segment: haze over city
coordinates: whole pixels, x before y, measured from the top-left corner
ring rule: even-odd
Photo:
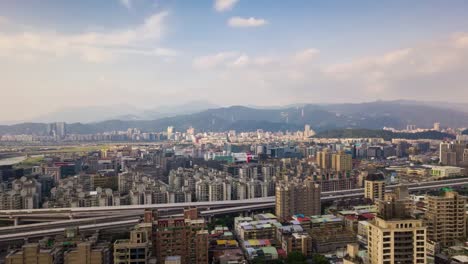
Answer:
[[[0,0],[0,264],[417,264],[468,264],[468,0],[459,0],[119,0]]]
[[[60,1],[18,0],[20,1],[0,1],[0,91],[3,99],[0,108],[0,121],[33,121],[37,117],[56,111],[93,106],[119,106],[149,109],[162,105],[176,105],[195,100],[207,101],[220,106],[237,105],[251,105],[264,106],[304,103],[333,103],[404,99],[428,101],[463,102],[468,98],[467,82],[468,38],[466,13],[468,3],[462,0],[446,1],[269,1],[224,0],[182,1],[147,0]]]

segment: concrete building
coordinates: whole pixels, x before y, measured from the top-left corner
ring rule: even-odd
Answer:
[[[114,264],[125,264],[136,263],[147,264],[152,263],[151,256],[151,248],[152,244],[151,239],[151,235],[145,227],[138,225],[135,229],[130,232],[130,239],[120,240],[116,240],[114,243]]]
[[[365,263],[363,258],[359,256],[359,244],[354,243],[352,244],[348,244],[347,247],[347,253],[343,259],[343,264],[361,264]]]
[[[435,178],[442,178],[456,176],[461,176],[465,175],[465,169],[459,167],[447,166],[433,166],[431,169],[431,176]]]
[[[155,251],[157,259],[164,260],[170,256],[181,256],[181,264],[208,264],[208,233],[206,230],[206,221],[202,218],[198,218],[198,213],[196,209],[189,209],[184,212],[184,218],[173,218],[159,219],[155,220],[156,228],[154,236],[155,244]]]
[[[453,191],[448,191],[438,196],[426,195],[425,201],[426,203],[426,211],[424,219],[428,229],[428,239],[440,244],[443,247],[452,246],[456,241],[466,237],[466,220],[467,218],[465,208],[466,202],[466,198]]]
[[[332,154],[332,168],[334,171],[341,172],[348,172],[352,170],[352,155],[344,153],[345,152],[341,151],[340,152]]]
[[[426,228],[421,220],[409,218],[409,213],[405,209],[404,204],[397,201],[379,201],[379,214],[373,221],[369,223],[368,232],[368,255],[370,264],[403,264],[426,263]]]
[[[296,214],[313,215],[317,215],[321,214],[321,192],[320,185],[309,179],[303,181],[299,180],[278,183],[276,190],[276,214],[280,221],[286,221]]]
[[[82,242],[78,244],[76,249],[64,253],[64,263],[67,264],[111,264],[111,255],[109,243],[105,243],[97,244],[93,241],[89,242]]]
[[[23,246],[21,250],[17,250],[12,252],[6,256],[5,261],[6,264],[58,264],[63,263],[63,257],[62,250],[58,248],[53,248],[55,247],[45,249],[41,248],[36,242],[32,244],[27,244]]]
[[[380,200],[384,200],[385,188],[385,183],[384,176],[381,174],[369,174],[366,178],[365,182],[364,183],[365,192],[364,193],[364,197],[373,201]]]
[[[327,170],[332,168],[332,154],[329,149],[324,149],[321,151],[317,152],[316,157],[316,163],[319,168]]]

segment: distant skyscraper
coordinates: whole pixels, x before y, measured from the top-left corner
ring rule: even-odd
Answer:
[[[55,123],[51,123],[47,124],[46,131],[46,135],[49,136],[56,137],[60,139],[63,139],[66,135],[67,134],[66,123],[64,122],[57,122]]]
[[[167,129],[167,135],[168,139],[171,139],[173,134],[174,127],[172,126],[168,126]]]
[[[434,123],[433,130],[438,131],[442,130],[440,128],[440,123],[436,122],[438,123]]]
[[[411,124],[407,125],[407,129],[405,130],[411,131],[416,130],[417,126],[416,128],[416,125],[409,125]]]
[[[58,137],[63,139],[66,135],[67,131],[66,130],[66,123],[64,122],[57,122],[56,125],[57,135]]]
[[[316,134],[314,130],[311,129],[310,125],[306,124],[304,128],[304,137],[307,138],[315,135]]]

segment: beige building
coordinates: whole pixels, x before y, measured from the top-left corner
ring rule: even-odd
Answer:
[[[107,264],[111,263],[110,258],[110,250],[109,243],[97,244],[92,243],[94,242],[82,242],[77,245],[77,248],[68,252],[64,253],[64,263],[67,264]]]
[[[405,204],[400,201],[379,201],[379,212],[377,217],[369,224],[368,235],[368,256],[370,264],[403,264],[426,263],[426,228],[423,224],[423,221],[409,217],[409,213],[405,208]]]
[[[43,249],[40,248],[39,244],[35,243],[31,244],[27,244],[23,246],[21,250],[17,250],[7,255],[5,259],[5,264],[56,264],[63,263],[63,257],[61,249],[57,248]]]
[[[147,229],[142,227],[138,225],[135,230],[130,231],[130,239],[122,240],[118,240],[114,242],[114,264],[123,264],[138,263],[145,264],[150,263],[151,249],[151,234],[149,234]]]
[[[316,157],[316,162],[318,167],[322,169],[331,169],[332,167],[332,155],[329,150],[330,149],[324,149],[321,151],[317,152]]]
[[[340,152],[333,154],[332,155],[332,168],[334,171],[341,172],[347,172],[352,170],[352,156],[343,152],[344,151],[340,151]]]
[[[280,221],[286,221],[296,214],[303,214],[307,216],[317,215],[321,215],[321,192],[320,185],[314,182],[310,179],[306,179],[308,180],[300,181],[282,182],[277,184],[276,191],[276,215]]]
[[[359,255],[359,244],[355,243],[351,244],[348,244],[347,247],[347,253],[343,259],[343,264],[363,264],[364,262],[363,257],[362,259]]]
[[[364,194],[365,198],[367,198],[373,201],[380,200],[384,200],[385,190],[385,181],[383,175],[377,174],[372,174],[368,175],[364,183],[365,192]]]
[[[443,195],[437,196],[433,196],[427,195],[425,199],[426,205],[425,223],[426,223],[428,230],[428,239],[438,243],[443,247],[452,246],[456,241],[466,237],[466,212],[465,210],[466,198],[453,191],[446,191]]]

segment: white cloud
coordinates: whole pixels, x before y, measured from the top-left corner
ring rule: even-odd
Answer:
[[[193,62],[193,66],[198,69],[208,69],[216,67],[224,64],[230,59],[232,59],[238,56],[240,54],[237,52],[232,51],[228,51],[226,52],[222,52],[212,55],[203,56],[195,58]]]
[[[320,52],[319,50],[312,48],[311,48],[297,52],[293,57],[293,60],[298,63],[303,63],[308,62],[318,56]]]
[[[239,0],[215,0],[214,5],[215,10],[219,12],[223,12],[229,10],[231,10],[234,6]]]
[[[232,66],[237,67],[242,67],[247,66],[250,62],[249,56],[245,55],[247,54],[242,54],[232,62]]]
[[[211,63],[206,63],[214,67],[206,67],[204,72],[200,72],[200,78],[208,78],[212,86],[217,87],[221,85],[246,91],[255,91],[254,97],[269,94],[269,100],[296,102],[309,102],[317,100],[332,101],[340,100],[344,102],[383,99],[391,99],[408,98],[422,100],[460,100],[468,97],[468,76],[465,71],[468,67],[468,34],[460,33],[441,40],[431,41],[393,50],[372,56],[357,57],[346,62],[324,63],[316,57],[326,57],[326,51],[309,48],[304,50],[294,51],[282,55],[268,56],[238,52],[230,55],[204,56],[210,59]],[[339,99],[335,96],[340,93]]]
[[[129,46],[154,46],[155,42],[159,41],[163,34],[165,29],[165,21],[168,15],[168,12],[161,12],[148,17],[143,24],[129,29],[119,30],[104,32],[86,32],[78,34],[69,34],[53,32],[49,31],[45,32],[25,32],[8,34],[4,33],[0,33],[0,56],[14,56],[19,53],[35,55],[41,55],[45,54],[60,57],[67,55],[78,55],[82,60],[93,62],[100,62],[109,60],[123,51]],[[155,55],[162,56],[167,55],[174,56],[173,50],[159,48],[151,51]],[[142,53],[148,52],[146,49],[142,49]]]
[[[232,27],[257,27],[266,25],[269,22],[264,19],[256,18],[252,17],[248,18],[237,17],[233,17],[228,20],[228,25]]]

